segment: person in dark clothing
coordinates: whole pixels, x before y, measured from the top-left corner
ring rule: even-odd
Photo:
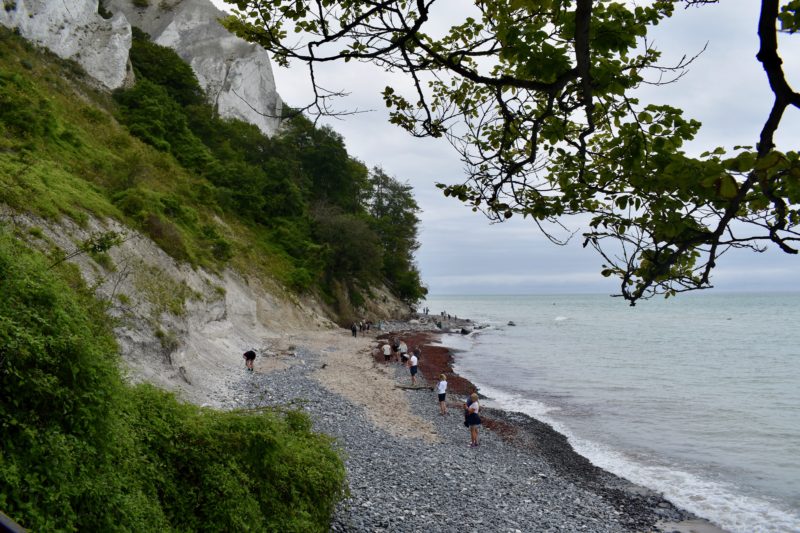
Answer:
[[[243,358],[245,359],[246,367],[250,372],[254,371],[253,367],[254,359],[256,358],[256,354],[254,350],[249,350],[243,353]]]
[[[353,337],[357,337],[358,327],[355,322],[353,322],[350,329],[351,329],[352,335]]]

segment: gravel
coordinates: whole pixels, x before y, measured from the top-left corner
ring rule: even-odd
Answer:
[[[363,408],[322,387],[310,374],[322,364],[319,354],[298,347],[296,364],[270,373],[249,373],[242,369],[242,376],[230,379],[226,386],[233,394],[226,407],[257,407],[269,405],[294,405],[310,414],[316,430],[333,436],[345,455],[350,495],[339,504],[331,522],[331,531],[454,532],[573,532],[580,531],[601,532],[654,531],[657,520],[680,521],[691,517],[657,495],[597,468],[571,450],[565,438],[546,425],[522,414],[485,409],[486,416],[515,428],[506,437],[482,427],[479,448],[469,448],[469,436],[459,407],[451,407],[448,416],[439,416],[436,394],[428,390],[405,390],[412,412],[434,423],[439,439],[436,443],[393,435],[371,423]],[[408,382],[407,369],[396,365],[396,380]],[[447,398],[453,403],[464,398]]]

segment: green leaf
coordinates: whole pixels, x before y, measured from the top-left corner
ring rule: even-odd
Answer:
[[[765,170],[772,167],[776,165],[783,159],[783,155],[776,151],[771,151],[766,155],[758,159],[754,164],[754,170]]]
[[[738,186],[736,182],[732,176],[725,174],[720,179],[720,195],[725,198],[730,199],[736,196],[738,192]]]

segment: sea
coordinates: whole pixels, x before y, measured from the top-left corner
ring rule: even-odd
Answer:
[[[431,316],[442,311],[486,326],[467,335],[443,335],[442,344],[455,350],[455,370],[476,384],[492,406],[525,413],[550,424],[567,437],[575,450],[599,467],[664,494],[671,502],[733,533],[800,532],[800,293],[700,293],[683,294],[671,299],[652,299],[632,307],[622,300],[603,295],[430,296],[419,307],[429,307]]]

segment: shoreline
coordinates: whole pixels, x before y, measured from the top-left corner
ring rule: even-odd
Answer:
[[[484,421],[479,448],[468,448],[469,434],[462,424],[460,389],[470,393],[475,386],[452,371],[453,352],[445,346],[433,345],[438,333],[418,322],[391,321],[386,329],[351,338],[349,331],[301,332],[285,340],[293,344],[289,354],[280,355],[278,362],[267,356],[256,360],[254,373],[242,373],[228,383],[232,396],[228,407],[241,408],[275,406],[300,408],[310,416],[314,430],[331,436],[345,458],[349,494],[336,508],[329,531],[341,532],[360,531],[414,532],[424,530],[458,533],[466,531],[541,532],[588,531],[595,533],[652,532],[717,533],[721,530],[670,504],[660,495],[600,469],[573,451],[566,437],[528,415],[488,408],[482,409]],[[452,382],[448,389],[449,416],[440,416],[435,393],[427,388],[403,389],[409,382],[409,370],[397,363],[386,364],[375,343],[395,332],[413,348],[415,341],[424,345],[419,376],[426,381],[444,371]]]
[[[565,435],[557,431],[551,425],[524,413],[497,408],[481,407],[482,427],[500,436],[504,441],[529,453],[538,454],[555,466],[560,475],[582,484],[613,504],[618,511],[632,515],[635,531],[658,531],[682,533],[730,533],[708,520],[676,506],[655,490],[637,484],[592,464],[588,459],[575,451]],[[483,399],[478,386],[457,373],[454,369],[456,350],[441,344],[443,335],[455,332],[430,331],[390,332],[377,338],[396,337],[405,341],[409,347],[420,346],[423,350],[420,359],[420,373],[429,384],[435,383],[441,373],[446,375],[448,383],[448,409],[461,408],[461,402],[453,402],[450,398],[451,391],[463,397],[475,391]],[[456,328],[474,325],[469,321],[457,320]],[[384,364],[383,358],[375,356],[375,361]]]

